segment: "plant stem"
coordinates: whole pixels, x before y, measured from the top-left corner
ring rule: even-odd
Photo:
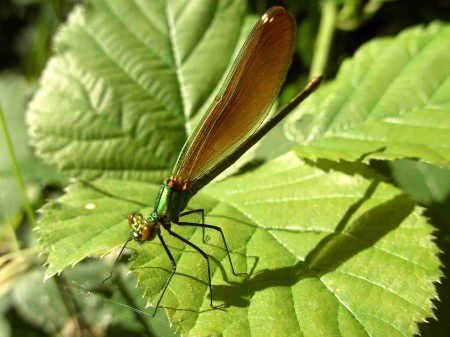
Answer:
[[[61,298],[69,316],[70,317],[75,317],[79,331],[83,334],[87,333],[87,336],[95,336],[95,335],[90,326],[83,316],[82,311],[76,299],[69,286],[67,281],[64,276],[60,275],[55,275],[54,278],[56,284],[60,292]],[[66,292],[68,296],[63,295]]]
[[[6,143],[16,177],[22,197],[25,209],[30,223],[33,228],[36,224],[36,221],[33,210],[27,196],[26,191],[25,185],[22,177],[11,140],[6,124],[6,119],[5,119],[2,107],[0,105],[0,123],[2,126],[5,142]]]
[[[327,60],[329,55],[334,33],[337,14],[337,2],[334,0],[324,0],[320,2],[320,8],[321,16],[319,28],[315,46],[313,56],[312,64],[309,78],[324,74],[326,71]]]
[[[17,237],[14,227],[11,222],[11,220],[10,218],[6,220],[7,228],[8,226],[8,231],[10,232],[9,237],[12,242],[11,241],[13,251],[20,252],[20,242]]]
[[[120,275],[117,279],[118,288],[121,294],[131,307],[136,308],[137,308],[137,304],[135,302],[133,298],[128,292],[126,288],[123,283],[122,278]],[[137,314],[136,316],[138,321],[142,325],[146,332],[149,336],[153,336],[153,332],[151,328],[147,322],[141,315]]]

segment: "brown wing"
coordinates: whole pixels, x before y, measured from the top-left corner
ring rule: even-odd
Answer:
[[[231,153],[249,136],[258,128],[266,117],[281,88],[291,61],[294,48],[295,36],[295,22],[291,15],[284,9],[280,7],[272,7],[258,21],[243,47],[217,97],[200,121],[187,141],[176,164],[172,175],[179,181],[194,181],[202,176],[227,155]]]

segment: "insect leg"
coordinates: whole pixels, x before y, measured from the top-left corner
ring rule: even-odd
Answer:
[[[169,258],[172,264],[172,270],[171,274],[167,280],[165,285],[156,305],[155,310],[153,314],[153,318],[154,317],[162,299],[165,292],[172,278],[176,271],[176,263],[173,257],[164,240],[162,236],[158,231],[157,234]]]
[[[205,259],[207,263],[208,278],[209,282],[210,296],[210,304],[212,308],[217,309],[224,310],[224,309],[218,306],[214,306],[213,303],[213,297],[211,279],[211,275],[209,258],[206,253],[194,244],[189,241],[171,230],[169,227],[164,227],[168,230],[169,234],[173,236],[198,251]]]
[[[201,224],[203,224],[205,223],[204,210],[202,209],[197,209],[195,210],[187,211],[180,214],[180,218],[184,216],[186,216],[190,214],[200,214],[201,218]],[[209,239],[209,236],[205,235],[205,229],[206,228],[202,227],[202,231],[203,243],[206,244]]]
[[[236,273],[234,269],[229,250],[227,245],[226,240],[221,228],[220,227],[202,223],[202,224],[191,223],[187,222],[178,222],[177,225],[184,226],[188,226],[201,227],[204,233],[205,228],[209,228],[215,230],[219,232],[222,238],[223,243],[226,250],[229,261],[232,271],[235,276],[247,276],[247,273]],[[195,211],[191,211],[189,212],[193,212]]]

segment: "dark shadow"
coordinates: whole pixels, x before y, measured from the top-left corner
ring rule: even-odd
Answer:
[[[183,251],[182,254],[197,254],[201,262],[205,264],[205,280],[200,280],[190,275],[181,273],[177,271],[176,275],[184,276],[202,283],[207,284],[206,277],[207,279],[207,272],[206,263],[203,257],[196,251],[192,250],[193,251]],[[229,283],[228,274],[231,273],[231,268],[229,264],[228,265],[227,271],[221,262],[212,255],[208,255],[209,259],[215,263],[220,271],[223,279]],[[163,271],[167,273],[167,276],[169,276],[171,272],[170,267],[170,261],[167,256],[167,269],[162,267],[146,266],[136,267],[130,268],[131,271],[135,271],[149,269],[158,269]],[[246,256],[247,259],[251,259],[254,261],[251,267],[249,275],[256,269],[257,264],[260,258],[256,256]],[[244,254],[231,252],[231,254],[244,256]],[[176,250],[180,251],[182,250],[170,247],[171,250]],[[140,254],[137,251],[136,254]],[[226,262],[223,263],[227,264]]]
[[[420,336],[431,337],[445,337],[450,336],[450,322],[449,318],[450,314],[450,230],[450,194],[446,199],[439,203],[434,203],[430,205],[423,205],[427,208],[424,214],[429,220],[429,221],[437,230],[433,233],[435,237],[435,241],[441,252],[439,256],[443,266],[442,270],[444,275],[441,277],[440,282],[435,284],[439,300],[433,300],[435,319],[430,318],[429,322],[419,323]]]
[[[378,174],[369,166],[362,162],[367,157],[373,154],[378,153],[385,151],[386,147],[382,147],[378,149],[364,154],[362,154],[356,161],[351,161],[341,160],[338,162],[332,160],[319,158],[318,160],[303,159],[304,162],[309,165],[320,169],[326,172],[328,172],[332,170],[344,173],[351,176],[357,174],[366,178],[370,180],[376,179],[380,180],[384,180],[385,176]]]
[[[397,228],[403,221],[414,209],[415,204],[404,195],[400,195],[366,212],[348,226],[348,228],[344,228],[345,223],[341,221],[338,225],[335,232],[322,239],[319,243],[308,255],[302,264],[306,268],[296,268],[296,280],[312,275],[319,277],[337,268],[342,264],[360,252],[371,247],[379,240],[391,231]]]
[[[351,217],[365,201],[370,198],[378,186],[378,182],[373,182],[368,188],[364,196],[352,205],[338,224],[334,232],[323,238],[307,256],[304,261],[300,261],[292,267],[287,267],[271,270],[262,270],[249,279],[247,284],[243,282],[222,286],[213,286],[214,295],[216,300],[223,301],[225,307],[232,306],[243,307],[248,306],[250,298],[257,292],[267,288],[283,286],[290,287],[305,278],[320,277],[329,272],[334,270],[347,261],[362,251],[373,246],[379,240],[387,234],[398,227],[404,220],[413,211],[415,204],[404,195],[399,195],[386,202],[367,211],[358,218],[353,220],[349,223]]]
[[[313,161],[305,159],[305,163],[310,166],[314,167],[326,172],[335,171],[343,173],[350,176],[358,175],[370,180],[376,179],[381,181],[386,180],[386,177],[378,173],[369,166],[365,164],[358,162],[351,162],[342,160],[338,162],[326,159],[320,159]]]
[[[253,258],[253,264],[248,275],[240,277],[235,276],[243,280],[239,282],[230,281],[228,275],[231,274],[231,268],[228,263],[227,270],[222,263],[212,255],[207,255],[212,263],[213,261],[219,270],[220,270],[222,277],[230,286],[225,286],[225,290],[227,293],[226,297],[241,298],[243,302],[238,304],[244,306],[249,306],[247,284],[249,276],[254,272],[258,263],[259,259],[257,256],[247,256],[247,260]],[[189,274],[176,272],[177,277],[185,277],[200,283],[206,286],[208,286],[206,265],[202,256],[197,251],[194,250],[190,251],[184,251],[183,254],[197,254],[199,258],[204,264],[204,278],[200,279]],[[168,257],[167,264],[168,269],[159,267],[145,266],[133,268],[132,271],[147,269],[157,269],[162,271],[167,274],[167,279],[171,273],[169,259]],[[204,312],[214,310],[213,308],[200,311],[193,310],[188,307],[184,308],[177,308],[165,307],[166,309],[191,312]],[[239,288],[239,291],[243,292],[237,297],[235,292],[237,291],[232,289],[241,286],[239,285],[244,285],[244,289]],[[219,296],[216,295],[216,287],[212,283],[213,293],[213,299],[216,300]],[[230,306],[225,302],[222,306],[226,308]],[[237,254],[242,256],[245,254],[231,252],[232,254]],[[171,250],[180,250],[169,246]],[[223,291],[220,297],[224,296]],[[225,250],[225,248],[217,246],[222,249]],[[222,289],[219,285],[217,289]],[[236,301],[232,302],[236,304]]]
[[[230,285],[224,286],[226,291],[230,292],[230,297],[236,297],[236,294],[234,288],[240,289],[239,285],[243,284],[245,285],[248,280],[248,277],[243,277],[241,282],[229,282],[227,277],[225,276],[226,280]],[[216,310],[217,309],[212,308],[199,311],[193,309],[189,309],[189,303],[181,303],[181,305],[186,305],[186,307],[181,307],[173,308],[169,306],[165,306],[162,304],[162,308],[178,311],[194,312],[201,313],[209,311]],[[178,277],[184,277],[188,279],[193,280],[202,284],[207,287],[208,285],[206,267],[205,268],[205,279],[200,279],[191,275],[184,273],[177,272],[175,275]],[[168,278],[170,274],[170,270],[165,268],[157,267],[147,267],[132,268],[134,272],[139,269],[156,269],[161,270],[167,273]],[[219,298],[216,295],[216,288],[220,289],[221,286],[213,286],[213,297],[214,301]],[[248,306],[249,303],[247,297],[247,292],[244,293],[246,294],[242,294],[241,298],[245,298],[245,303],[242,304]],[[220,263],[216,264],[222,269],[222,273],[226,275]],[[225,303],[219,306],[226,308],[229,307]],[[209,299],[209,292],[206,292],[205,298]],[[145,285],[140,285],[143,287]],[[213,259],[217,262],[217,260]]]
[[[361,155],[356,161],[357,162],[361,162],[369,156],[373,154],[381,153],[385,151],[388,148],[385,146],[383,147],[379,147],[381,148],[371,151],[370,151]]]
[[[260,159],[254,159],[244,164],[243,166],[239,168],[237,172],[232,175],[233,176],[238,176],[244,174],[245,174],[258,168],[264,164],[265,162],[264,160]]]

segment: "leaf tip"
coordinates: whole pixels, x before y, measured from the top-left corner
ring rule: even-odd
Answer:
[[[47,274],[47,272],[44,276],[44,282],[45,282],[49,279],[53,277],[53,274]]]

